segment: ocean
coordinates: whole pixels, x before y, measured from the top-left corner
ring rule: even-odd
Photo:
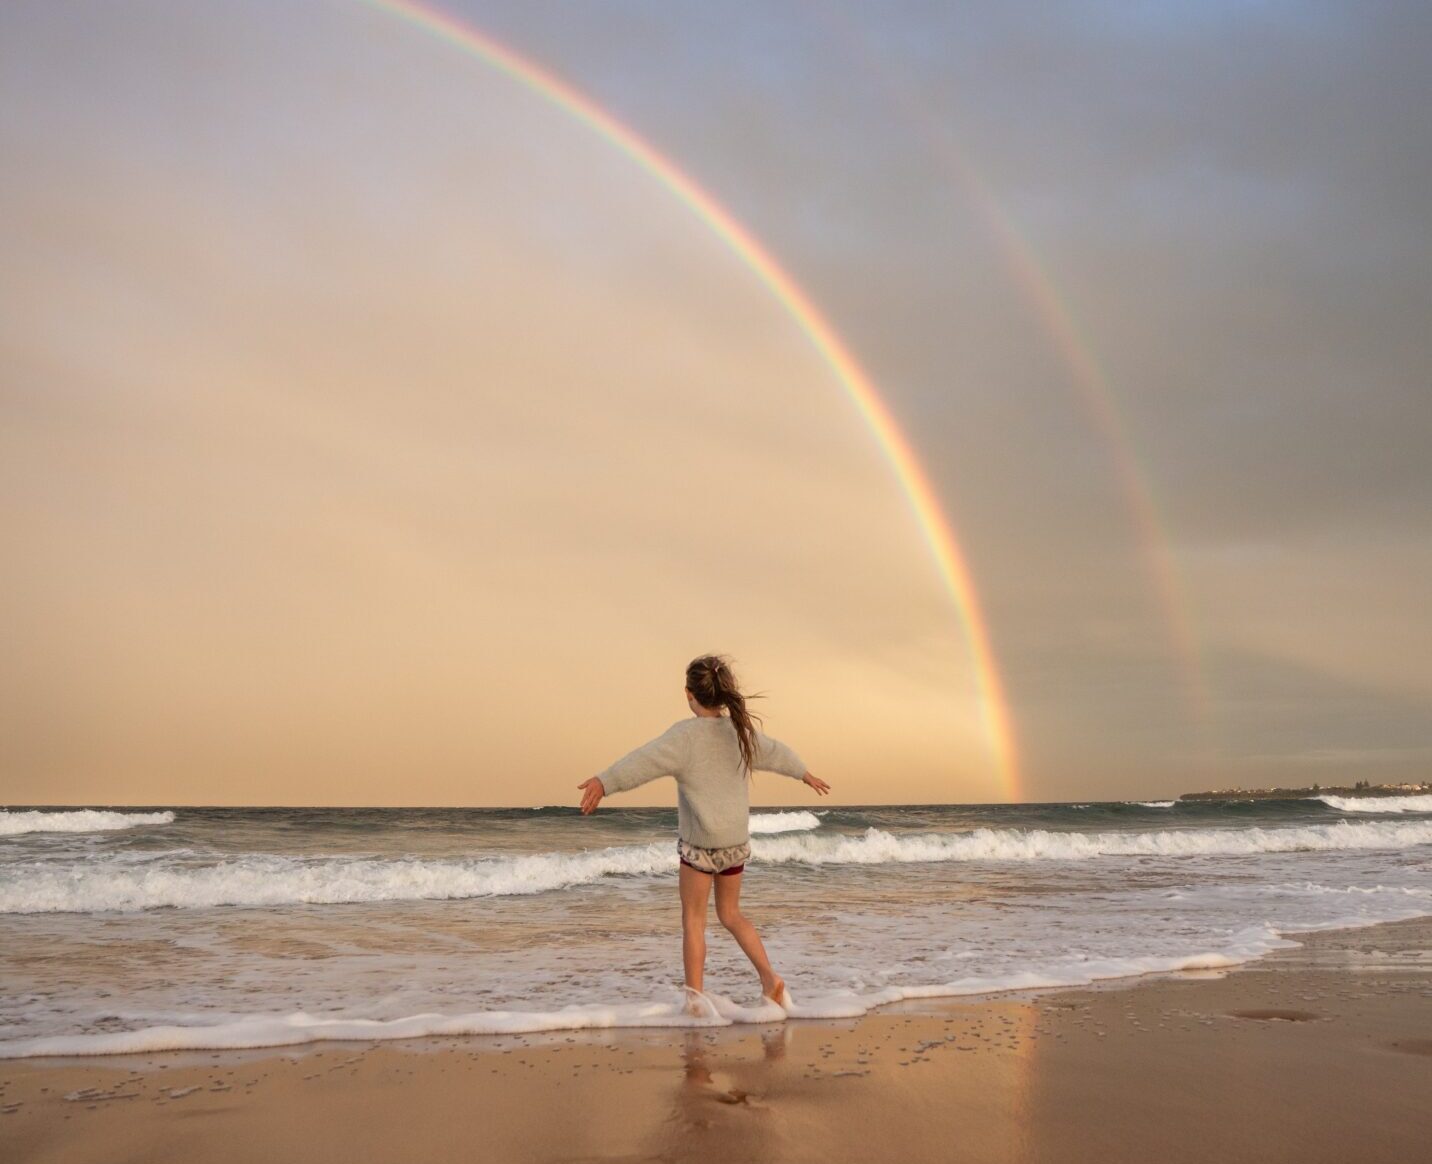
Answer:
[[[683,1014],[674,810],[607,808],[585,818],[574,809],[160,809],[14,809],[0,817],[0,1058],[171,1049],[291,1045],[326,1039],[372,1039],[621,1026],[711,1025],[782,1018],[760,1002],[756,975],[711,913],[706,986],[715,1010],[694,1018]],[[741,896],[802,1016],[848,1017],[899,1000],[1075,985],[1152,972],[1233,966],[1294,942],[1299,932],[1432,915],[1432,796],[1375,799],[804,808],[753,812],[753,851]]]

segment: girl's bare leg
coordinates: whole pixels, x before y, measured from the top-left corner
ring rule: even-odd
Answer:
[[[777,999],[784,982],[772,969],[763,944],[755,928],[741,911],[739,898],[743,873],[727,876],[714,876],[716,907],[719,922],[731,933],[754,966],[760,978],[763,993]]]
[[[684,864],[679,864],[679,885],[682,914],[684,972],[686,985],[697,991],[704,990],[704,964],[706,953],[705,935],[707,910],[713,876],[699,871]]]

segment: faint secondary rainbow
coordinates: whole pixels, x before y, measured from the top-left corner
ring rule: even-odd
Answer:
[[[1207,719],[1209,700],[1202,655],[1186,597],[1169,546],[1169,539],[1149,477],[1133,452],[1134,447],[1116,403],[1109,381],[1072,311],[1014,223],[981,179],[956,159],[950,161],[963,170],[967,188],[1003,249],[1011,274],[1040,318],[1065,364],[1088,413],[1112,452],[1118,483],[1137,534],[1147,570],[1158,598],[1173,649],[1182,665],[1184,687],[1200,722]]]
[[[966,560],[923,467],[871,381],[814,303],[749,231],[696,182],[640,136],[565,81],[447,12],[412,0],[358,0],[472,54],[573,117],[609,141],[686,203],[766,285],[817,349],[873,431],[907,497],[961,618],[976,678],[981,717],[996,772],[1007,798],[1021,799],[1017,750],[1010,712],[986,624]]]
[[[1139,463],[1108,378],[1065,297],[987,181],[954,143],[940,118],[866,44],[847,18],[828,6],[806,4],[808,15],[831,35],[907,121],[916,127],[958,185],[964,190],[993,237],[1015,286],[1030,304],[1065,367],[1079,397],[1111,453],[1120,490],[1128,510],[1182,676],[1187,697],[1201,726],[1206,726],[1209,710],[1206,671],[1188,600],[1175,567],[1168,536],[1147,471]]]

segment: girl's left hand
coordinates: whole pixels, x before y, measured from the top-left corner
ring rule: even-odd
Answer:
[[[588,815],[595,811],[600,801],[606,793],[605,787],[599,777],[592,777],[576,786],[584,791],[580,807],[582,814]]]
[[[827,795],[830,791],[830,785],[808,771],[803,778],[803,783],[815,790],[818,795]]]

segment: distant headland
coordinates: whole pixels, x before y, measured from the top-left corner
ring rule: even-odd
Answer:
[[[1316,783],[1307,787],[1291,788],[1280,787],[1252,789],[1235,788],[1185,793],[1178,798],[1183,801],[1230,800],[1297,799],[1323,796],[1358,797],[1397,797],[1432,794],[1432,783],[1371,784],[1365,781],[1358,781],[1352,786],[1322,786]]]

